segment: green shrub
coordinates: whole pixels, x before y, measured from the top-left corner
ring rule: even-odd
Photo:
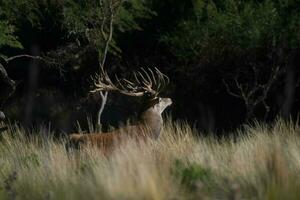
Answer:
[[[206,186],[212,185],[213,181],[213,174],[211,170],[207,168],[203,168],[202,166],[195,164],[184,165],[180,160],[176,160],[175,165],[175,167],[173,172],[176,177],[179,178],[180,182],[189,189],[193,190],[197,188],[197,184],[203,184]]]

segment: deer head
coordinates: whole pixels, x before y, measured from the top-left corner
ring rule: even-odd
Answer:
[[[155,98],[147,100],[146,101],[145,106],[143,111],[148,109],[151,108],[152,108],[153,111],[159,114],[162,114],[165,109],[172,104],[172,100],[170,98],[166,98],[156,97]]]

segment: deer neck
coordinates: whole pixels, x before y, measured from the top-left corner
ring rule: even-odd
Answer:
[[[161,129],[163,124],[163,120],[161,114],[156,111],[152,108],[149,108],[141,114],[140,119],[140,123],[145,126],[150,131],[146,133],[152,138],[156,139],[159,137]]]

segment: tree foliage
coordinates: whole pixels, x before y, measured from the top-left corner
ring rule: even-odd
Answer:
[[[139,67],[148,67],[155,66],[171,77],[172,82],[169,93],[177,103],[173,110],[173,116],[190,120],[199,127],[230,127],[247,119],[273,119],[278,113],[286,113],[285,116],[296,115],[299,102],[299,70],[297,66],[300,56],[300,0],[166,0],[128,0],[121,3],[114,18],[112,39],[108,47],[107,70],[119,73],[126,73]],[[99,69],[99,60],[102,60],[109,30],[109,0],[87,0],[83,1],[71,0],[18,0],[12,1],[0,0],[0,54],[8,57],[30,52],[33,45],[39,45],[45,66],[59,66],[60,71],[64,74],[63,78],[48,71],[41,75],[45,87],[54,87],[67,96],[84,97],[89,89],[89,77]],[[24,73],[12,68],[8,74],[18,74],[17,79],[24,79]],[[14,65],[25,66],[29,63],[22,60],[14,61]],[[250,99],[242,98],[243,93],[249,95]],[[231,110],[230,104],[236,105],[237,109]],[[276,78],[270,78],[277,69]],[[120,1],[112,0],[115,4]]]
[[[230,52],[233,57],[246,55],[250,52],[258,53],[262,49],[274,49],[284,45],[291,47],[298,47],[300,42],[299,31],[300,16],[297,5],[297,1],[287,1],[288,3],[283,3],[286,1],[275,1],[267,0],[259,2],[253,1],[240,1],[236,0],[214,1],[195,0],[193,6],[193,12],[189,18],[179,22],[176,28],[162,37],[162,41],[168,44],[172,53],[181,60],[190,61],[207,60],[213,62],[217,59],[220,60]]]
[[[178,69],[183,74],[189,74],[184,78],[194,83],[189,93],[194,93],[198,90],[205,91],[204,94],[211,93],[209,90],[214,91],[213,93],[218,93],[220,86],[225,90],[231,87],[229,94],[233,91],[239,91],[239,87],[246,88],[250,91],[254,88],[259,89],[262,85],[266,84],[269,76],[274,69],[279,67],[281,72],[288,70],[294,70],[294,67],[287,67],[295,63],[293,56],[297,53],[300,46],[300,25],[299,2],[294,0],[288,1],[275,0],[253,1],[227,0],[226,1],[212,0],[207,1],[201,0],[193,0],[190,15],[180,20],[174,28],[166,32],[161,38],[161,42],[167,46],[169,52],[177,59]],[[269,98],[273,95],[268,92],[268,95],[264,95],[265,99],[260,103],[267,102],[273,105],[272,108],[276,112],[281,109],[279,105],[274,102],[270,102]],[[282,81],[273,81],[269,88],[277,90],[284,84]],[[249,108],[250,104],[245,104],[247,110],[261,110],[261,104],[256,104],[256,106]],[[222,80],[224,79],[231,83],[225,87]],[[253,69],[255,72],[255,76],[251,76]],[[199,84],[195,83],[198,76]],[[258,115],[252,114],[250,118]],[[254,100],[259,97],[253,96]],[[239,82],[236,81],[239,76]],[[291,85],[290,88],[295,86]]]
[[[18,38],[13,34],[15,33],[14,26],[8,24],[8,22],[2,21],[0,21],[0,31],[1,29],[0,36],[0,48],[4,46],[7,46],[15,48],[22,48],[22,44],[18,41]]]

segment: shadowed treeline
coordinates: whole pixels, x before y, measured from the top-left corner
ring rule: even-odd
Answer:
[[[186,120],[200,130],[207,132],[213,131],[221,133],[225,130],[231,130],[254,119],[271,123],[278,115],[285,119],[297,119],[299,107],[299,78],[300,16],[300,8],[298,0],[280,0],[244,1],[234,0],[183,0],[170,1],[150,0],[142,1],[132,0],[124,2],[117,0],[91,0],[80,2],[73,0],[60,1],[19,0],[15,2],[0,0],[0,107],[12,121],[16,120],[29,127],[33,124],[51,123],[54,129],[68,132],[75,129],[77,120],[84,124],[88,115],[95,123],[98,110],[101,105],[101,95],[89,93],[94,88],[90,77],[99,72],[99,67],[105,68],[111,76],[129,77],[132,72],[143,67],[157,68],[170,77],[171,82],[163,96],[172,97],[174,104],[166,113],[176,119]],[[135,117],[142,99],[136,98],[128,98],[109,92],[107,103],[101,121],[105,130],[111,125],[115,126],[131,117]]]

